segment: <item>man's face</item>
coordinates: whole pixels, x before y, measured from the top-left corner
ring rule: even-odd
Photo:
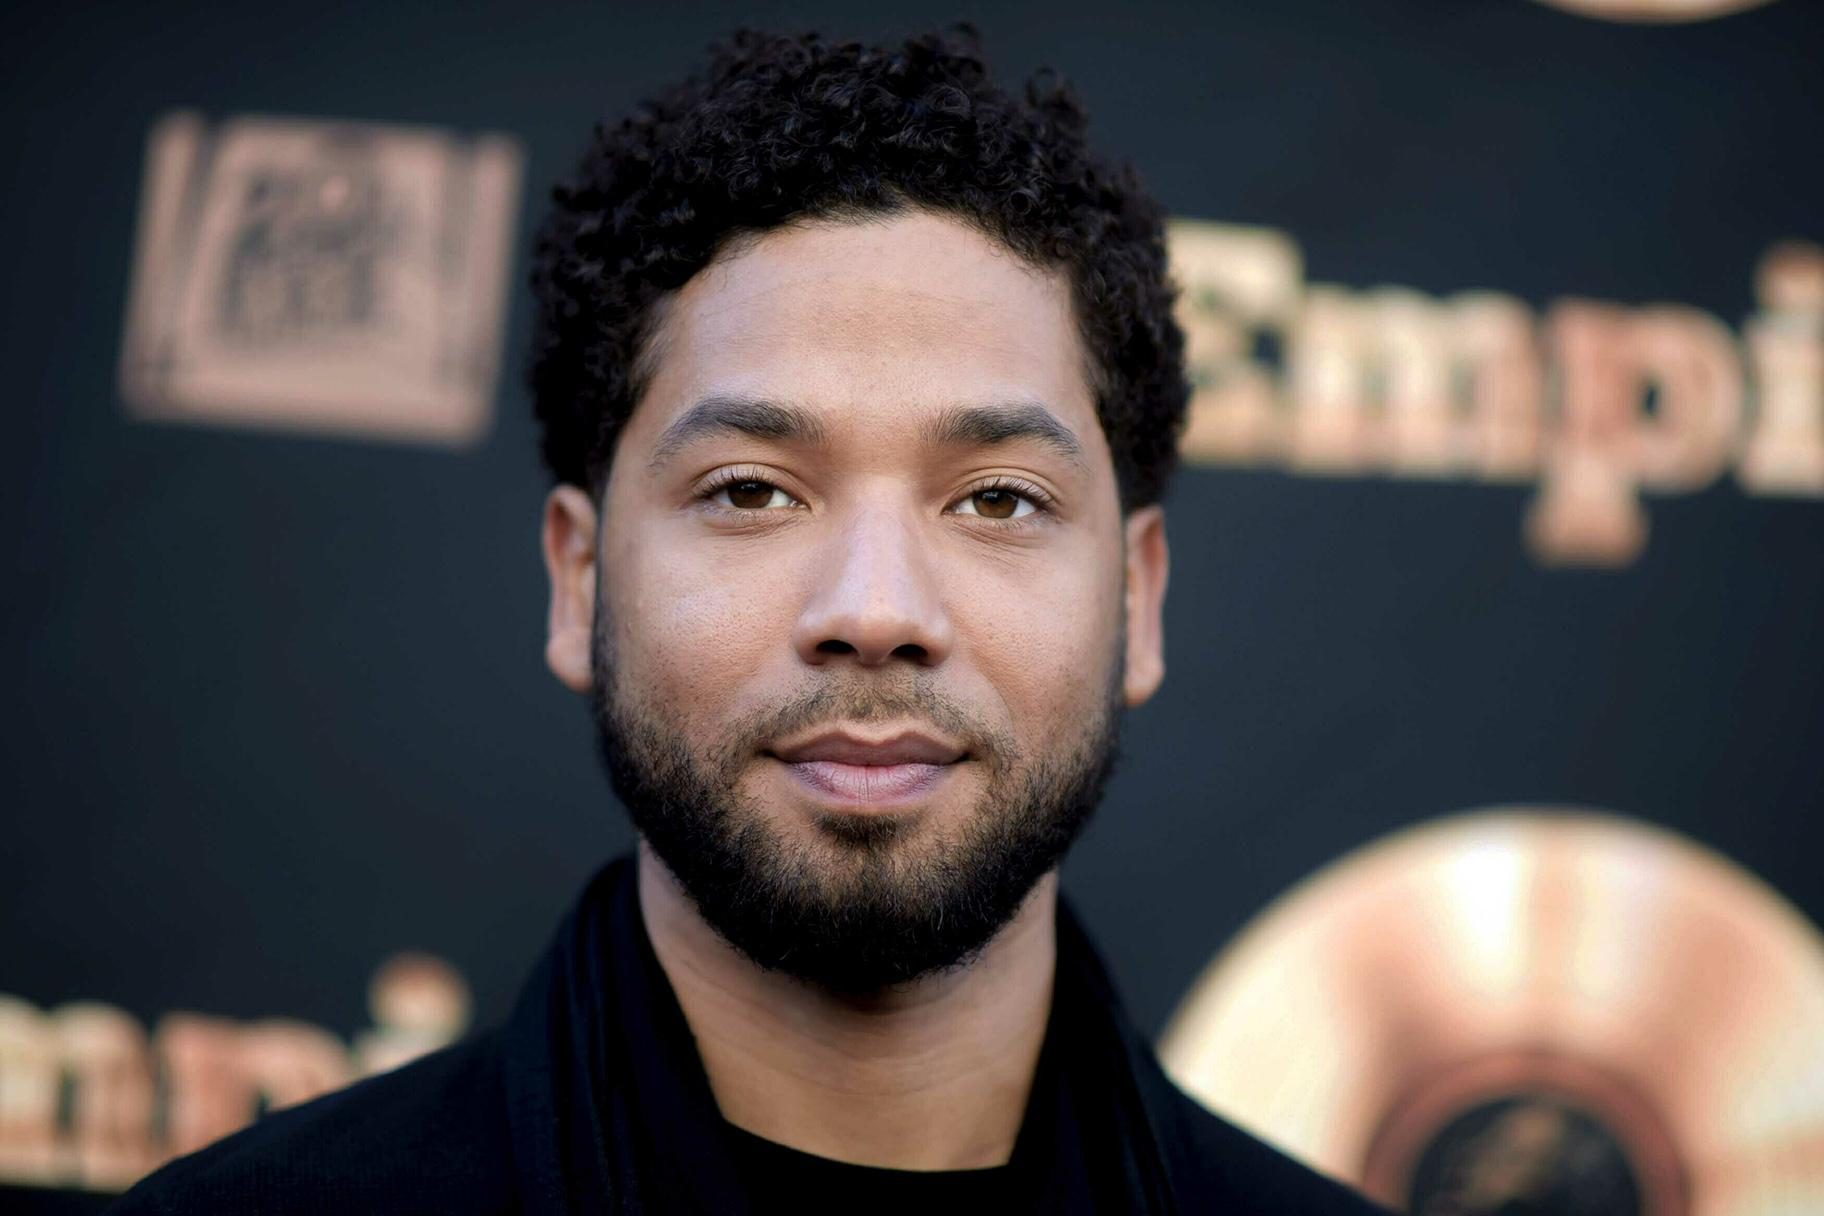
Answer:
[[[716,929],[759,962],[842,988],[872,988],[954,964],[984,944],[1060,858],[1096,801],[1113,754],[1119,709],[1149,696],[1161,673],[1157,623],[1166,563],[1158,511],[1122,514],[1065,278],[1033,269],[993,240],[950,218],[915,212],[863,222],[815,223],[745,241],[691,280],[663,311],[649,387],[621,434],[597,521],[586,496],[560,487],[547,510],[545,545],[554,585],[549,662],[569,685],[592,690],[611,774],[642,835]]]

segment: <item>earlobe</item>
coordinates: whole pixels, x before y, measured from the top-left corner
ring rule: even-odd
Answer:
[[[1164,676],[1163,635],[1163,605],[1168,576],[1169,560],[1162,506],[1152,505],[1132,512],[1125,521],[1126,559],[1125,565],[1126,657],[1123,691],[1125,704],[1131,709],[1147,701],[1157,689]]]
[[[593,625],[596,577],[598,516],[591,498],[579,486],[559,485],[550,492],[545,502],[541,538],[541,547],[550,586],[546,651],[547,665],[562,683],[577,693],[587,692],[591,685],[591,633]]]

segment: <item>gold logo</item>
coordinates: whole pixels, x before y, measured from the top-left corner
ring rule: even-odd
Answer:
[[[1771,0],[1540,0],[1545,3],[1577,14],[1620,22],[1660,23],[1704,20],[1760,6]]]
[[[478,440],[488,427],[496,382],[520,161],[516,144],[501,135],[467,139],[433,129],[256,117],[233,118],[214,130],[193,113],[176,113],[159,122],[150,136],[121,373],[122,391],[132,411],[147,417],[457,444]]]
[[[1191,1094],[1316,1166],[1415,1216],[1494,1216],[1502,1212],[1625,1213],[1634,1216],[1757,1216],[1824,1208],[1824,936],[1764,883],[1698,844],[1634,820],[1580,811],[1515,808],[1451,817],[1398,833],[1338,861],[1289,892],[1246,927],[1200,977],[1175,1014],[1160,1051],[1167,1068]]]

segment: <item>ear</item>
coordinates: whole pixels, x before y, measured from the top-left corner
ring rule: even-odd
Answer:
[[[1163,507],[1152,505],[1132,512],[1125,520],[1125,553],[1126,661],[1123,691],[1126,705],[1132,709],[1150,698],[1163,680],[1163,605],[1167,583],[1169,562]]]
[[[591,648],[596,578],[598,514],[589,496],[577,486],[559,485],[547,495],[543,518],[541,546],[550,586],[545,658],[548,666],[561,682],[577,693],[587,692],[591,686]]]

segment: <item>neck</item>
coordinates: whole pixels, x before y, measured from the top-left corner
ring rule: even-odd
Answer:
[[[712,930],[658,858],[642,843],[639,852],[639,899],[648,934],[688,1022],[721,1114],[736,1126],[768,1140],[823,1157],[864,1165],[921,1170],[983,1168],[1010,1160],[1031,1088],[1050,1010],[1055,960],[1056,873],[1049,874],[974,962],[963,968],[869,995],[839,994],[754,965]]]

